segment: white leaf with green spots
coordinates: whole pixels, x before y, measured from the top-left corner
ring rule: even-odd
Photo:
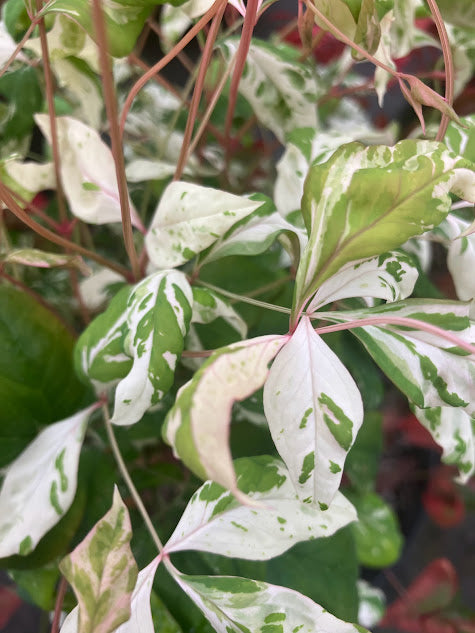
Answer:
[[[309,242],[302,256],[296,279],[295,310],[300,310],[323,282],[337,272],[348,262],[379,255],[398,247],[412,237],[433,228],[445,218],[451,207],[450,192],[475,202],[475,171],[471,163],[452,154],[440,143],[425,141],[404,140],[392,147],[382,146],[365,147],[357,143],[350,143],[339,148],[326,163],[312,166],[307,177],[302,202],[302,211],[309,235]]]
[[[444,138],[444,142],[448,148],[456,154],[465,158],[475,163],[475,114],[471,115],[466,117],[462,117],[461,120],[465,127],[463,127],[452,121],[449,123],[446,134]]]
[[[75,105],[71,115],[97,130],[100,129],[102,121],[102,112],[104,105],[101,89],[101,86],[96,77],[90,70],[79,65],[68,59],[57,59],[52,64],[52,68],[57,79],[59,85],[65,93],[66,97]]]
[[[263,385],[269,373],[268,364],[273,359],[288,337],[276,335],[269,335],[233,344],[215,351],[188,382],[178,392],[175,404],[170,411],[164,424],[163,435],[165,441],[173,447],[175,455],[181,459],[190,470],[203,479],[211,479],[229,489],[238,499],[249,502],[249,498],[238,490],[229,443],[231,409],[234,402],[244,400]]]
[[[64,190],[71,212],[80,219],[89,223],[98,224],[122,222],[121,209],[115,165],[111,150],[104,142],[96,130],[76,119],[67,116],[56,118],[59,151],[61,156],[61,177]],[[51,131],[49,117],[45,114],[35,114],[35,120],[47,140],[51,145]],[[131,201],[129,199],[132,223],[141,228],[141,223]]]
[[[82,300],[88,309],[95,312],[104,307],[107,302],[111,300],[121,287],[126,284],[125,278],[116,272],[104,267],[99,267],[88,277],[80,281],[79,286],[79,292]]]
[[[340,360],[315,332],[308,317],[303,317],[291,338],[277,356],[272,366],[264,388],[264,409],[276,448],[287,466],[299,498],[306,503],[319,504],[322,509],[330,505],[339,487],[346,456],[354,441],[363,420],[363,407],[360,393],[353,379]]]
[[[418,271],[412,262],[412,258],[403,252],[403,251],[382,254],[378,257],[345,264],[341,270],[328,279],[320,286],[306,310],[309,315],[326,304],[346,298],[355,297],[370,297],[383,299],[388,302],[392,302],[404,299],[411,294],[418,276]]]
[[[127,374],[116,386],[114,410],[111,422],[120,425],[130,425],[140,420],[145,412],[152,406],[158,403],[173,384],[176,365],[184,347],[184,340],[191,320],[193,300],[192,292],[185,275],[181,271],[170,270],[154,273],[133,287],[128,297],[126,311],[126,324],[127,332],[123,340],[124,352],[133,362]]]
[[[48,426],[33,441],[7,468],[0,494],[0,558],[16,554],[25,555],[31,552],[46,533],[59,522],[72,504],[76,491],[79,457],[88,419],[95,407],[89,407],[66,419]]]
[[[193,314],[191,322],[194,323],[206,324],[210,323],[216,319],[221,318],[240,334],[241,338],[245,338],[247,334],[247,324],[237,312],[223,299],[215,292],[207,288],[193,286],[192,290],[193,294]]]
[[[184,182],[173,182],[164,191],[145,239],[145,243],[150,260],[156,268],[169,268],[181,265],[212,244],[231,228],[234,224],[261,206],[262,202],[207,187]]]
[[[173,575],[178,584],[197,605],[218,633],[366,633],[362,627],[345,622],[337,618],[307,597],[293,590],[267,583],[239,577],[219,576],[187,576],[175,570]]]
[[[26,202],[31,202],[38,192],[49,189],[54,189],[56,186],[53,163],[37,163],[30,161],[24,161],[12,159],[0,162],[0,176],[2,183],[9,187],[13,191],[21,196]]]
[[[414,413],[419,421],[431,434],[434,440],[443,449],[442,461],[447,464],[453,465],[460,471],[457,480],[461,483],[467,483],[475,471],[475,417],[471,416],[461,408],[443,406],[424,409],[413,407]]]
[[[178,6],[174,6],[168,3],[164,5],[160,14],[160,23],[162,40],[166,48],[166,52],[168,52],[192,23],[194,19],[204,14],[213,5],[213,0],[189,0]]]
[[[384,592],[380,589],[371,585],[364,580],[357,580],[357,587],[359,600],[358,617],[358,622],[365,627],[372,627],[377,625],[383,617],[386,609],[386,598]]]
[[[286,134],[299,127],[317,128],[317,80],[312,66],[299,62],[300,51],[284,44],[275,45],[253,38],[246,60],[246,65],[239,86],[239,91],[251,105],[259,120],[275,134],[279,141],[284,142]],[[227,62],[231,60],[239,47],[239,38],[229,38],[221,45]]]
[[[453,342],[439,335],[403,325],[382,324],[366,325],[350,330],[361,341],[377,364],[416,407],[429,408],[443,406],[460,407],[470,414],[475,412],[473,385],[475,366],[473,356]],[[405,301],[362,310],[318,313],[324,318],[336,322],[346,322],[373,317],[382,318],[401,317],[414,319],[442,329],[466,343],[475,344],[475,323],[469,319],[470,303],[444,301],[410,299]]]
[[[96,524],[81,543],[66,557],[60,563],[60,570],[75,592],[79,608],[79,620],[78,633],[110,633],[130,618],[132,593],[137,581],[137,566],[129,546],[132,532],[128,511],[115,486],[112,507]]]
[[[355,510],[349,501],[338,492],[327,511],[299,501],[286,467],[279,459],[268,456],[241,458],[234,462],[238,488],[259,504],[259,508],[241,505],[230,492],[218,484],[208,481],[193,495],[174,532],[165,547],[167,553],[186,550],[200,550],[227,556],[255,560],[267,560],[283,553],[298,542],[329,536],[345,525],[357,519]]]

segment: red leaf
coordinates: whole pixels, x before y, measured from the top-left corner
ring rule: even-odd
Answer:
[[[450,528],[460,523],[465,518],[465,504],[452,478],[453,474],[452,470],[447,467],[441,466],[432,475],[427,489],[422,496],[423,505],[427,513],[433,521],[443,528]]]
[[[23,602],[16,593],[11,588],[3,586],[0,586],[0,630],[4,628],[8,624],[12,617],[17,611]]]
[[[403,417],[399,418],[399,430],[412,445],[436,451],[441,453],[441,448],[436,444],[428,430],[420,424],[416,417],[411,413]]]

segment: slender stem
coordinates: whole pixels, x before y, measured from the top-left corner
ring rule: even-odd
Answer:
[[[253,305],[266,309],[284,313],[286,314],[290,314],[290,309],[283,306],[280,306],[257,300],[247,296],[234,293],[223,289],[207,282],[197,279],[196,283],[220,294],[236,301]]]
[[[108,45],[105,20],[102,8],[102,0],[93,0],[92,11],[98,46],[98,51],[103,88],[103,92],[110,133],[111,147],[114,159],[120,200],[123,234],[125,247],[131,264],[133,275],[136,281],[140,278],[140,268],[134,242],[127,184],[125,172],[125,165],[118,120],[117,102]]]
[[[133,281],[130,271],[124,267],[111,261],[95,252],[58,235],[40,224],[31,218],[28,213],[22,209],[5,186],[0,181],[0,199],[5,203],[9,210],[27,226],[42,237],[66,249],[76,252],[116,272],[124,277],[128,282]]]
[[[123,459],[117,442],[114,433],[108,410],[107,404],[103,404],[102,409],[106,430],[112,451],[122,476],[150,534],[159,552],[163,551],[163,545],[153,525],[149,515],[135,486],[129,474],[125,463]]]
[[[60,625],[61,615],[63,604],[68,584],[65,578],[61,577],[56,597],[53,620],[51,627],[51,633],[58,633]]]
[[[380,317],[370,317],[349,322],[316,328],[315,333],[322,334],[373,325],[398,325],[424,331],[449,341],[455,345],[475,355],[475,346],[463,340],[457,336],[443,329],[423,321],[415,319],[402,317],[387,316]],[[325,313],[314,313],[310,318],[327,318],[332,319],[336,316],[331,316],[327,317]]]
[[[445,99],[450,106],[453,106],[454,90],[454,79],[455,75],[454,64],[450,43],[444,21],[440,13],[436,0],[427,0],[434,21],[437,29],[442,48],[444,60],[446,81],[445,82]],[[438,132],[436,138],[437,141],[442,141],[445,135],[450,118],[445,114],[443,114],[441,120]]]
[[[12,63],[13,63],[23,47],[30,37],[31,34],[43,16],[37,15],[30,25],[22,38],[11,55],[3,66],[0,72],[0,78],[6,72]]]

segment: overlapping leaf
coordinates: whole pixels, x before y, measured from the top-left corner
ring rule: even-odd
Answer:
[[[51,425],[44,429],[30,445],[8,466],[0,493],[0,558],[19,553],[25,555],[31,552],[43,536],[62,518],[73,502],[76,490],[79,457],[88,419],[95,407],[89,407],[66,419]]]
[[[157,268],[167,268],[181,265],[212,244],[237,222],[261,206],[262,202],[210,188],[183,182],[173,182],[165,190],[157,208],[145,240],[146,247],[151,261]]]
[[[205,324],[210,323],[219,317],[223,319],[240,334],[241,338],[245,338],[247,333],[247,324],[237,312],[215,292],[207,288],[195,287],[192,288],[193,294],[193,310],[192,323],[198,323]]]
[[[433,231],[434,235],[445,242],[448,249],[447,260],[447,265],[453,280],[458,298],[463,301],[468,301],[475,297],[475,276],[473,273],[475,265],[475,232],[468,235],[462,235],[470,228],[470,223],[453,214],[449,214],[445,220]]]
[[[302,203],[302,211],[309,234],[309,242],[301,260],[296,279],[296,306],[302,307],[319,286],[348,262],[381,254],[399,246],[411,237],[431,229],[444,219],[451,207],[450,192],[470,200],[475,200],[475,173],[471,163],[455,156],[441,144],[433,142],[405,140],[392,147],[376,146],[366,148],[357,143],[350,143],[337,150],[328,162],[312,167],[307,178]]]
[[[352,445],[363,420],[363,408],[360,393],[351,376],[338,358],[315,332],[308,317],[303,317],[292,337],[275,359],[264,388],[264,408],[274,442],[287,467],[300,499],[308,503],[319,503],[322,508],[329,506],[339,487],[346,455]]]
[[[297,497],[287,469],[279,459],[266,456],[235,460],[235,469],[239,489],[261,505],[257,508],[241,505],[230,492],[214,482],[208,481],[193,495],[173,534],[165,546],[165,551],[169,553],[177,551],[193,549],[215,553],[227,556],[255,560],[266,560],[281,554],[298,542],[329,536],[345,525],[356,519],[356,512],[344,496],[338,493],[328,510],[324,512],[318,508],[302,503]]]
[[[55,180],[53,163],[46,163],[42,164],[29,161],[25,162],[17,160],[9,160],[0,164],[0,175],[2,182],[28,202],[30,202],[39,191],[55,188],[56,184]]]
[[[269,335],[237,343],[215,351],[195,374],[193,378],[180,389],[174,406],[168,414],[163,431],[164,440],[173,447],[175,453],[195,474],[204,479],[210,478],[232,491],[237,498],[248,500],[238,489],[229,444],[229,429],[231,408],[234,401],[243,400],[263,385],[269,372],[268,365],[285,342],[288,337],[275,335]]]
[[[61,571],[75,591],[79,606],[79,620],[78,633],[111,633],[121,624],[129,619],[131,614],[131,597],[137,578],[137,567],[129,545],[132,533],[129,515],[117,489],[115,487],[112,507],[106,514],[92,529],[83,541],[60,564]]]

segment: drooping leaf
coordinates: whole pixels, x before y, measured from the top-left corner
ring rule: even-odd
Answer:
[[[162,196],[145,239],[146,248],[151,261],[157,268],[168,268],[181,265],[209,246],[224,234],[237,222],[261,206],[262,202],[207,187],[184,182],[173,182],[167,187]]]
[[[47,252],[36,249],[25,248],[12,250],[3,258],[3,263],[12,263],[41,268],[68,267],[77,269],[84,274],[88,274],[90,270],[79,255],[69,255]]]
[[[346,455],[353,443],[363,419],[363,409],[360,393],[350,374],[338,358],[315,332],[308,317],[303,317],[290,340],[277,356],[272,366],[264,388],[264,408],[274,442],[287,467],[300,499],[307,503],[319,503],[322,509],[329,506],[339,487]]]
[[[7,468],[0,494],[0,557],[16,554],[26,555],[32,551],[40,540],[61,518],[69,508],[75,496],[79,456],[89,417],[95,406],[83,410],[68,418],[47,427],[38,436]]]
[[[415,414],[420,423],[430,432],[436,443],[442,447],[443,452],[442,459],[444,463],[456,466],[459,471],[458,481],[466,484],[475,471],[475,418],[470,416],[467,412],[460,408],[440,406],[438,407],[421,409],[416,407],[413,408]]]
[[[193,299],[191,289],[185,276],[181,271],[169,270],[152,274],[131,289],[127,302],[125,325],[127,332],[123,340],[124,352],[133,362],[127,374],[116,386],[114,410],[111,420],[114,424],[125,425],[133,424],[141,419],[146,410],[158,402],[173,384],[176,365],[184,346],[184,340],[191,317]]]
[[[451,207],[450,191],[469,200],[475,199],[475,172],[471,163],[455,156],[441,144],[433,142],[405,140],[392,147],[380,146],[364,147],[357,143],[350,143],[337,150],[328,162],[312,167],[307,178],[302,203],[302,211],[310,236],[297,273],[295,306],[302,307],[319,286],[348,262],[379,255],[399,246],[412,237],[433,228],[444,219]]]
[[[283,633],[293,633],[297,631],[301,633],[363,633],[365,629],[346,623],[332,615],[307,597],[295,591],[266,583],[239,577],[221,576],[186,576],[175,571],[174,578],[188,595],[199,607],[218,633],[240,633],[247,631],[266,633],[276,632]]]
[[[237,343],[215,351],[195,374],[178,392],[175,404],[168,414],[163,430],[163,436],[166,442],[172,446],[176,455],[196,474],[203,479],[212,479],[232,491],[237,498],[247,498],[237,489],[236,477],[229,447],[229,429],[231,408],[234,401],[242,401],[263,385],[269,372],[268,365],[285,342],[287,337],[276,335],[269,335]]]
[[[377,324],[355,328],[351,331],[364,345],[377,364],[405,395],[419,408],[446,407],[462,407],[470,414],[474,413],[473,385],[473,358],[464,350],[452,342],[436,334],[425,332],[416,328],[397,325]],[[411,299],[373,308],[353,311],[325,312],[323,317],[335,322],[344,322],[373,317],[402,317],[414,319],[440,328],[466,342],[473,344],[475,337],[475,324],[469,319],[470,304],[460,302]]]
[[[234,557],[255,560],[266,560],[281,554],[298,542],[328,536],[356,518],[356,513],[340,492],[326,512],[299,501],[285,465],[280,460],[267,456],[242,458],[235,461],[235,470],[239,489],[261,505],[257,508],[241,505],[231,493],[218,484],[208,481],[193,495],[173,534],[165,546],[165,551],[169,553],[177,551],[193,549]]]
[[[246,65],[239,86],[239,91],[250,104],[260,121],[273,132],[282,143],[286,134],[299,127],[317,128],[317,112],[316,108],[317,90],[316,78],[312,67],[298,61],[299,51],[281,43],[277,46],[254,38],[251,44],[246,60]],[[229,62],[238,49],[239,39],[228,38],[222,46],[226,61]]]
[[[345,264],[340,270],[322,283],[307,308],[307,313],[311,314],[326,304],[346,298],[355,297],[371,297],[383,299],[390,303],[396,301],[407,298],[412,292],[419,273],[417,269],[413,264],[412,258],[401,251],[389,253],[384,253],[378,257]]]
[[[110,149],[102,140],[98,132],[80,121],[71,117],[57,117],[56,121],[59,151],[62,157],[61,164],[61,177],[64,190],[72,213],[85,222],[96,224],[122,222],[120,201],[114,160]],[[51,134],[49,116],[44,114],[35,114],[35,121],[50,144]],[[130,204],[132,224],[140,227],[141,223],[134,209],[131,200]]]
[[[193,286],[192,290],[193,294],[193,310],[192,323],[208,324],[218,318],[222,318],[240,334],[241,338],[245,338],[247,334],[247,324],[237,312],[223,299],[215,292],[207,288]]]
[[[116,487],[114,491],[112,507],[106,514],[92,529],[83,541],[76,547],[74,551],[61,561],[60,570],[74,589],[79,605],[79,618],[78,633],[111,633],[121,624],[129,619],[131,614],[131,597],[137,578],[137,567],[129,545],[132,534],[128,511]]]

